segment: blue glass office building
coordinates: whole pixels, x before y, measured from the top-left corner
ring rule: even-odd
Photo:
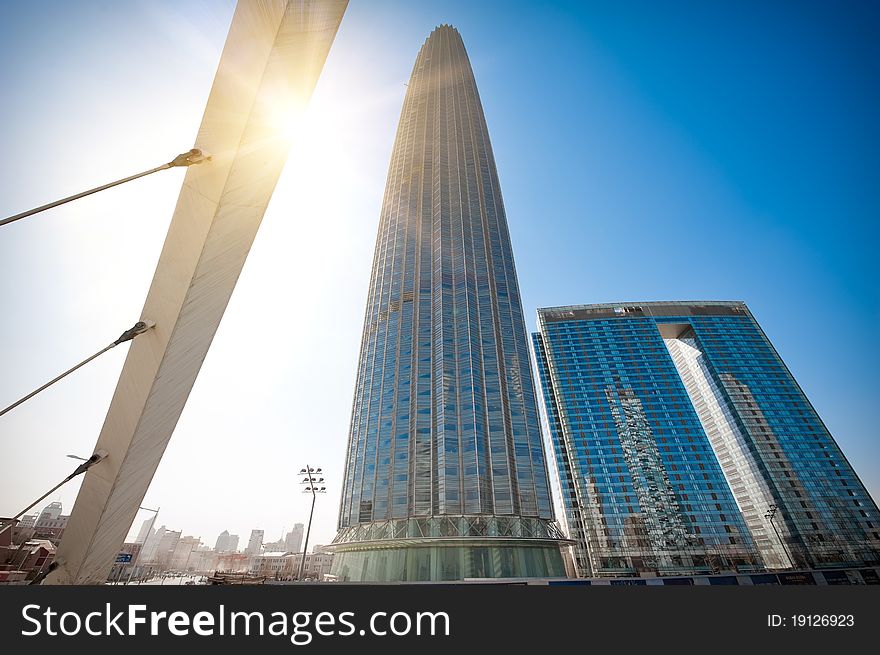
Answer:
[[[745,304],[738,302],[656,302],[558,307],[538,310],[539,332],[532,337],[543,394],[546,425],[558,467],[557,490],[569,532],[576,541],[575,558],[579,575],[630,575],[648,571],[664,574],[738,570],[876,565],[880,562],[880,513],[858,477]]]
[[[442,26],[433,31],[420,50],[410,78],[390,164],[368,296],[348,446],[333,572],[345,581],[454,580],[469,577],[564,576],[559,533],[555,527],[523,315],[499,181],[477,88],[461,37],[453,27]]]

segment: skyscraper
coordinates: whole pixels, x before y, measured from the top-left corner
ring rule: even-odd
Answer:
[[[786,568],[876,564],[880,561],[880,513],[818,415],[745,305],[739,302],[654,302],[560,307],[538,310],[539,331],[533,338],[551,440],[558,466],[560,493],[570,533],[577,540],[576,559],[581,575],[611,575],[641,572],[703,572],[714,569]]]
[[[143,522],[141,527],[135,540],[135,542],[144,546],[154,532],[152,525],[155,519],[147,519]]]
[[[37,520],[38,525],[42,522],[53,521],[58,520],[61,516],[63,509],[61,501],[55,501],[44,507]]]
[[[349,580],[434,580],[470,577],[544,576],[564,575],[538,421],[522,310],[500,186],[479,95],[462,39],[454,28],[444,25],[433,31],[420,50],[410,78],[391,159],[372,270],[353,407],[335,553],[334,573]]]
[[[164,525],[157,529],[153,536],[148,538],[144,546],[143,562],[147,562],[151,561],[167,567],[170,563],[173,553],[177,546],[181,536],[181,531],[169,531]]]
[[[217,538],[214,549],[217,553],[226,552],[231,549],[229,548],[230,536],[228,531],[224,530]]]
[[[264,537],[264,530],[253,529],[251,533],[248,544],[244,553],[251,555],[259,555],[261,551]]]
[[[286,536],[285,540],[286,548],[288,551],[296,553],[301,551],[304,534],[304,525],[301,523],[296,523],[291,531]]]

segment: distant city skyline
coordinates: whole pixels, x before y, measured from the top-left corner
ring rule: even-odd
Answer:
[[[64,514],[64,505],[59,501],[44,502],[46,504],[39,504],[32,509],[30,513],[24,514],[17,524],[18,529],[37,526],[52,527],[57,523],[63,524],[70,515]],[[225,550],[235,551],[238,547],[239,535],[231,534],[228,530],[224,530],[213,539],[198,537],[204,545],[209,546],[213,543],[212,548],[221,552]],[[160,529],[168,529],[164,524],[158,525],[151,519],[147,519],[142,522],[135,538],[125,542],[145,544]],[[282,530],[284,537],[270,543],[284,542],[289,544],[294,552],[301,547],[304,528],[303,523],[295,523],[290,531]],[[250,534],[257,533],[265,537],[266,531],[255,527]],[[182,528],[176,532],[192,537],[186,529]],[[319,549],[323,546],[319,543],[313,546]]]
[[[880,142],[872,123],[879,109],[877,76],[869,63],[880,57],[870,28],[876,16],[834,7],[700,6],[677,12],[645,2],[611,7],[581,3],[406,3],[378,0],[350,5],[309,110],[298,142],[190,400],[143,505],[161,509],[157,522],[211,541],[224,529],[246,538],[257,525],[273,540],[309,511],[294,474],[306,460],[327,470],[328,494],[317,501],[310,543],[329,543],[335,534],[346,439],[376,226],[391,148],[414,52],[434,25],[455,23],[468,44],[495,150],[528,326],[537,307],[627,299],[732,298],[746,301],[875,499],[880,491],[880,455],[876,331],[879,305],[874,157]],[[2,216],[155,165],[191,146],[235,3],[169,0],[108,8],[99,2],[55,3],[51,10],[12,3],[0,8],[0,138],[11,155],[0,163]],[[103,345],[137,319],[179,189],[180,177],[171,171],[1,229],[0,242],[3,361],[0,398],[11,402]],[[0,484],[6,515],[18,510],[68,474],[75,464],[64,456],[92,451],[126,352],[120,347],[0,420],[0,441],[16,464]],[[51,497],[72,509],[78,482]],[[143,510],[132,524],[131,540],[151,514]]]

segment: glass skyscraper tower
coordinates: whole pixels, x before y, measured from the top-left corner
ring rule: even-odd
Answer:
[[[499,181],[476,84],[461,37],[453,27],[443,25],[433,31],[420,50],[410,78],[391,159],[372,270],[352,414],[333,571],[343,579],[359,581],[408,580],[452,580],[470,577],[564,576],[559,534],[555,527],[520,298]]]
[[[576,563],[580,575],[624,575],[648,571],[663,573],[699,573],[722,569],[801,568],[872,565],[880,564],[880,513],[866,489],[747,307],[741,302],[670,302],[559,307],[538,310],[539,332],[532,337],[543,391],[545,418],[559,472],[557,489],[571,536],[576,540]]]

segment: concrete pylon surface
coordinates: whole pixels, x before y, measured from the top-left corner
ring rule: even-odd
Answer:
[[[95,448],[108,451],[108,458],[87,471],[57,554],[58,568],[47,577],[44,584],[99,584],[104,583],[151,481],[186,402],[227,305],[287,157],[289,145],[278,129],[292,110],[305,104],[314,88],[347,5],[347,0],[239,0],[194,147],[211,156],[212,161],[188,168],[142,315],[156,324],[155,328],[133,341]]]

